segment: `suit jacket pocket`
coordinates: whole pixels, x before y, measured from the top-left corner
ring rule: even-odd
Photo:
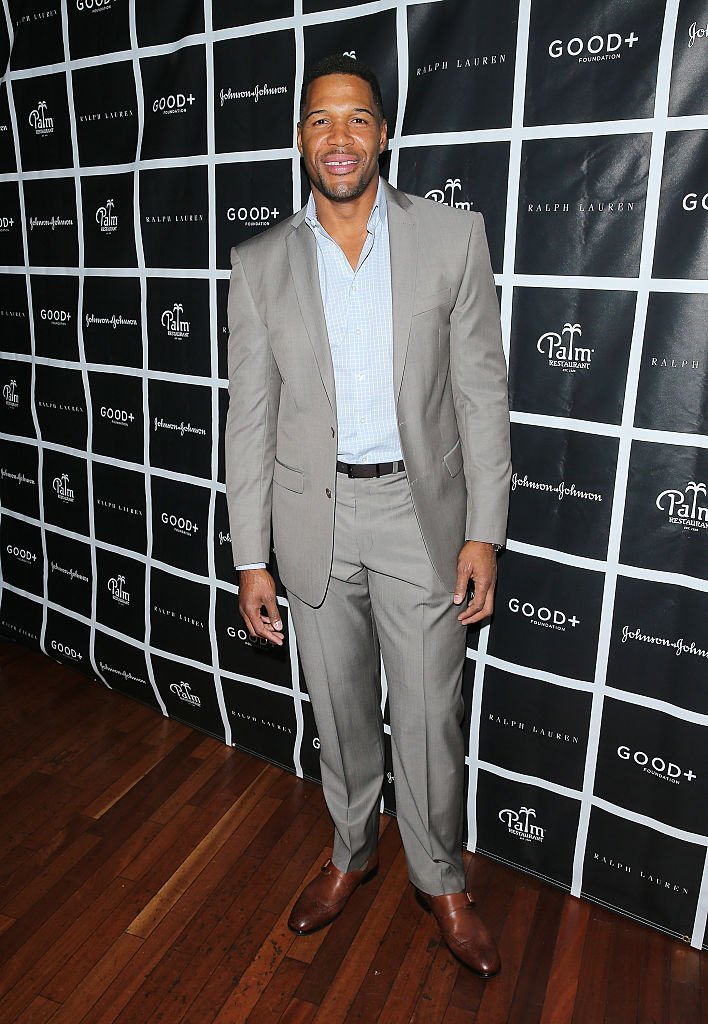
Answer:
[[[415,298],[414,302],[413,315],[415,316],[440,306],[449,305],[451,296],[450,287],[445,287]]]
[[[450,451],[443,456],[443,460],[450,474],[453,478],[459,473],[462,467],[463,463],[461,444],[459,438],[457,442]]]
[[[299,493],[303,493],[304,485],[304,476],[303,472],[289,467],[277,460],[276,458],[274,464],[274,469],[273,478],[274,482],[287,489]]]

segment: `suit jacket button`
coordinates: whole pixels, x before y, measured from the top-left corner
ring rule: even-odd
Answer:
[[[332,497],[331,489],[330,488],[326,488],[325,492],[327,497],[330,498]]]

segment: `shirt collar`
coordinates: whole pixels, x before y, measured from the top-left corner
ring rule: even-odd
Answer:
[[[379,175],[377,191],[373,207],[367,223],[367,231],[375,235],[379,226],[385,225],[387,218],[387,201],[382,179]],[[317,229],[324,231],[318,219],[314,197],[311,190],[305,213],[305,220],[313,231]]]

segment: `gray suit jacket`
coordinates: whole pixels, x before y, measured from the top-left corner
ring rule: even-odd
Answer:
[[[455,588],[457,554],[465,539],[504,543],[506,527],[510,466],[506,368],[502,349],[498,305],[482,217],[403,193],[387,185],[393,308],[393,380],[401,444],[415,509],[431,562],[450,592]],[[229,301],[229,407],[225,436],[227,494],[234,565],[270,560],[271,523],[280,574],[286,588],[314,607],[324,599],[332,560],[337,448],[335,381],[319,282],[315,239],[302,211],[233,249]]]

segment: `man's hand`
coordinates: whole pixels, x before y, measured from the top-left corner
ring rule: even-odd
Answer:
[[[470,541],[465,542],[458,556],[457,579],[453,601],[457,605],[464,601],[470,579],[474,584],[474,595],[467,607],[458,617],[461,624],[468,626],[490,616],[493,609],[496,578],[496,552],[492,543]]]
[[[281,647],[284,643],[283,624],[277,607],[275,584],[272,576],[265,568],[240,570],[239,587],[239,611],[250,634],[263,638]],[[265,614],[261,611],[265,606]]]

